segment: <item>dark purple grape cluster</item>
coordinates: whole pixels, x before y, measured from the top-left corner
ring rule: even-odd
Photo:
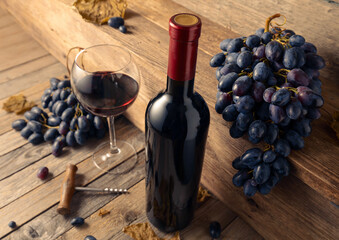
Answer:
[[[222,115],[223,119],[228,122],[232,122],[229,132],[233,138],[239,138],[247,134],[249,141],[255,144],[264,141],[267,145],[266,149],[252,148],[247,150],[244,154],[233,161],[233,167],[238,170],[233,179],[234,186],[243,187],[245,196],[252,197],[257,191],[267,195],[283,176],[287,176],[290,171],[290,165],[287,158],[291,151],[304,148],[304,138],[311,134],[311,122],[321,116],[319,109],[323,106],[324,101],[321,95],[321,82],[319,78],[319,70],[326,66],[323,58],[318,55],[316,47],[311,43],[305,41],[304,37],[297,35],[292,31],[276,27],[267,32],[262,28],[258,29],[254,35],[239,38],[223,40],[220,44],[221,52],[212,57],[210,67],[216,67],[216,77],[218,81],[218,89],[215,107],[216,112]]]
[[[107,129],[107,123],[103,119],[88,112],[80,105],[71,89],[70,82],[68,79],[62,80],[55,78],[50,78],[50,88],[45,90],[41,98],[42,107],[49,110],[51,114],[48,114],[42,109],[38,107],[34,107],[29,111],[25,112],[24,117],[27,119],[18,119],[13,122],[12,126],[15,130],[20,131],[21,136],[34,145],[40,144],[45,141],[52,143],[52,153],[54,156],[58,156],[62,153],[62,149],[67,146],[72,147],[78,145],[84,145],[89,137],[96,137],[100,139],[104,137]]]

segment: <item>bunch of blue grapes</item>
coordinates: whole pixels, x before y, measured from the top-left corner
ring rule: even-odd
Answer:
[[[238,171],[233,178],[234,186],[243,187],[244,194],[248,197],[252,197],[255,193],[268,194],[275,185],[285,176],[289,175],[290,165],[287,158],[292,150],[298,150],[304,147],[304,138],[311,134],[311,122],[321,116],[319,109],[323,106],[324,101],[321,95],[321,82],[319,78],[319,70],[326,66],[323,58],[318,55],[316,47],[311,43],[305,41],[304,37],[296,34],[291,30],[275,27],[270,30],[258,29],[255,34],[245,37],[223,40],[220,44],[221,52],[212,57],[209,66],[217,68],[216,75],[218,82],[218,89],[215,107],[216,112],[222,115],[223,119],[228,122],[232,122],[229,132],[233,138],[240,138],[246,134],[250,142],[257,144],[262,141],[266,143],[264,151],[257,147],[249,149],[233,161],[232,166]]]
[[[21,136],[34,145],[37,145],[45,141],[52,143],[52,153],[54,156],[58,156],[62,153],[62,149],[67,146],[72,147],[78,145],[84,145],[89,137],[95,137],[99,139],[104,138],[107,128],[107,123],[103,119],[88,112],[80,105],[71,89],[69,79],[62,80],[55,78],[50,78],[50,88],[45,90],[41,98],[41,102],[42,108],[49,110],[50,114],[38,107],[33,107],[31,110],[24,113],[25,119],[18,119],[13,122],[12,126],[15,130],[20,131]]]

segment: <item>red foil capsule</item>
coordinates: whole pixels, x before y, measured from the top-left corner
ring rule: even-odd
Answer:
[[[192,14],[186,13],[181,13],[171,17],[169,23],[169,30],[170,40],[169,47],[168,70],[168,76],[172,79],[178,81],[185,81],[193,79],[195,74],[196,66],[198,44],[198,40],[200,36],[201,30],[201,22],[200,18]]]

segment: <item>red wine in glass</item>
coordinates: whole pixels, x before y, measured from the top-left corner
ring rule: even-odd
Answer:
[[[73,89],[75,89],[77,98],[85,108],[94,114],[105,117],[110,116],[117,116],[126,111],[126,110],[134,101],[138,95],[139,85],[137,81],[128,75],[121,73],[116,73],[106,71],[108,72],[95,72],[85,75],[74,76],[73,81],[74,85]]]

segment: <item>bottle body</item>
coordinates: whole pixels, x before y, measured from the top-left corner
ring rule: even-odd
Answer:
[[[187,226],[193,218],[203,162],[204,154],[210,119],[209,109],[201,96],[193,90],[194,79],[187,81],[176,81],[168,77],[167,89],[159,94],[149,102],[146,112],[145,132],[146,142],[146,210],[149,221],[156,227],[165,232],[170,232],[179,230]]]

